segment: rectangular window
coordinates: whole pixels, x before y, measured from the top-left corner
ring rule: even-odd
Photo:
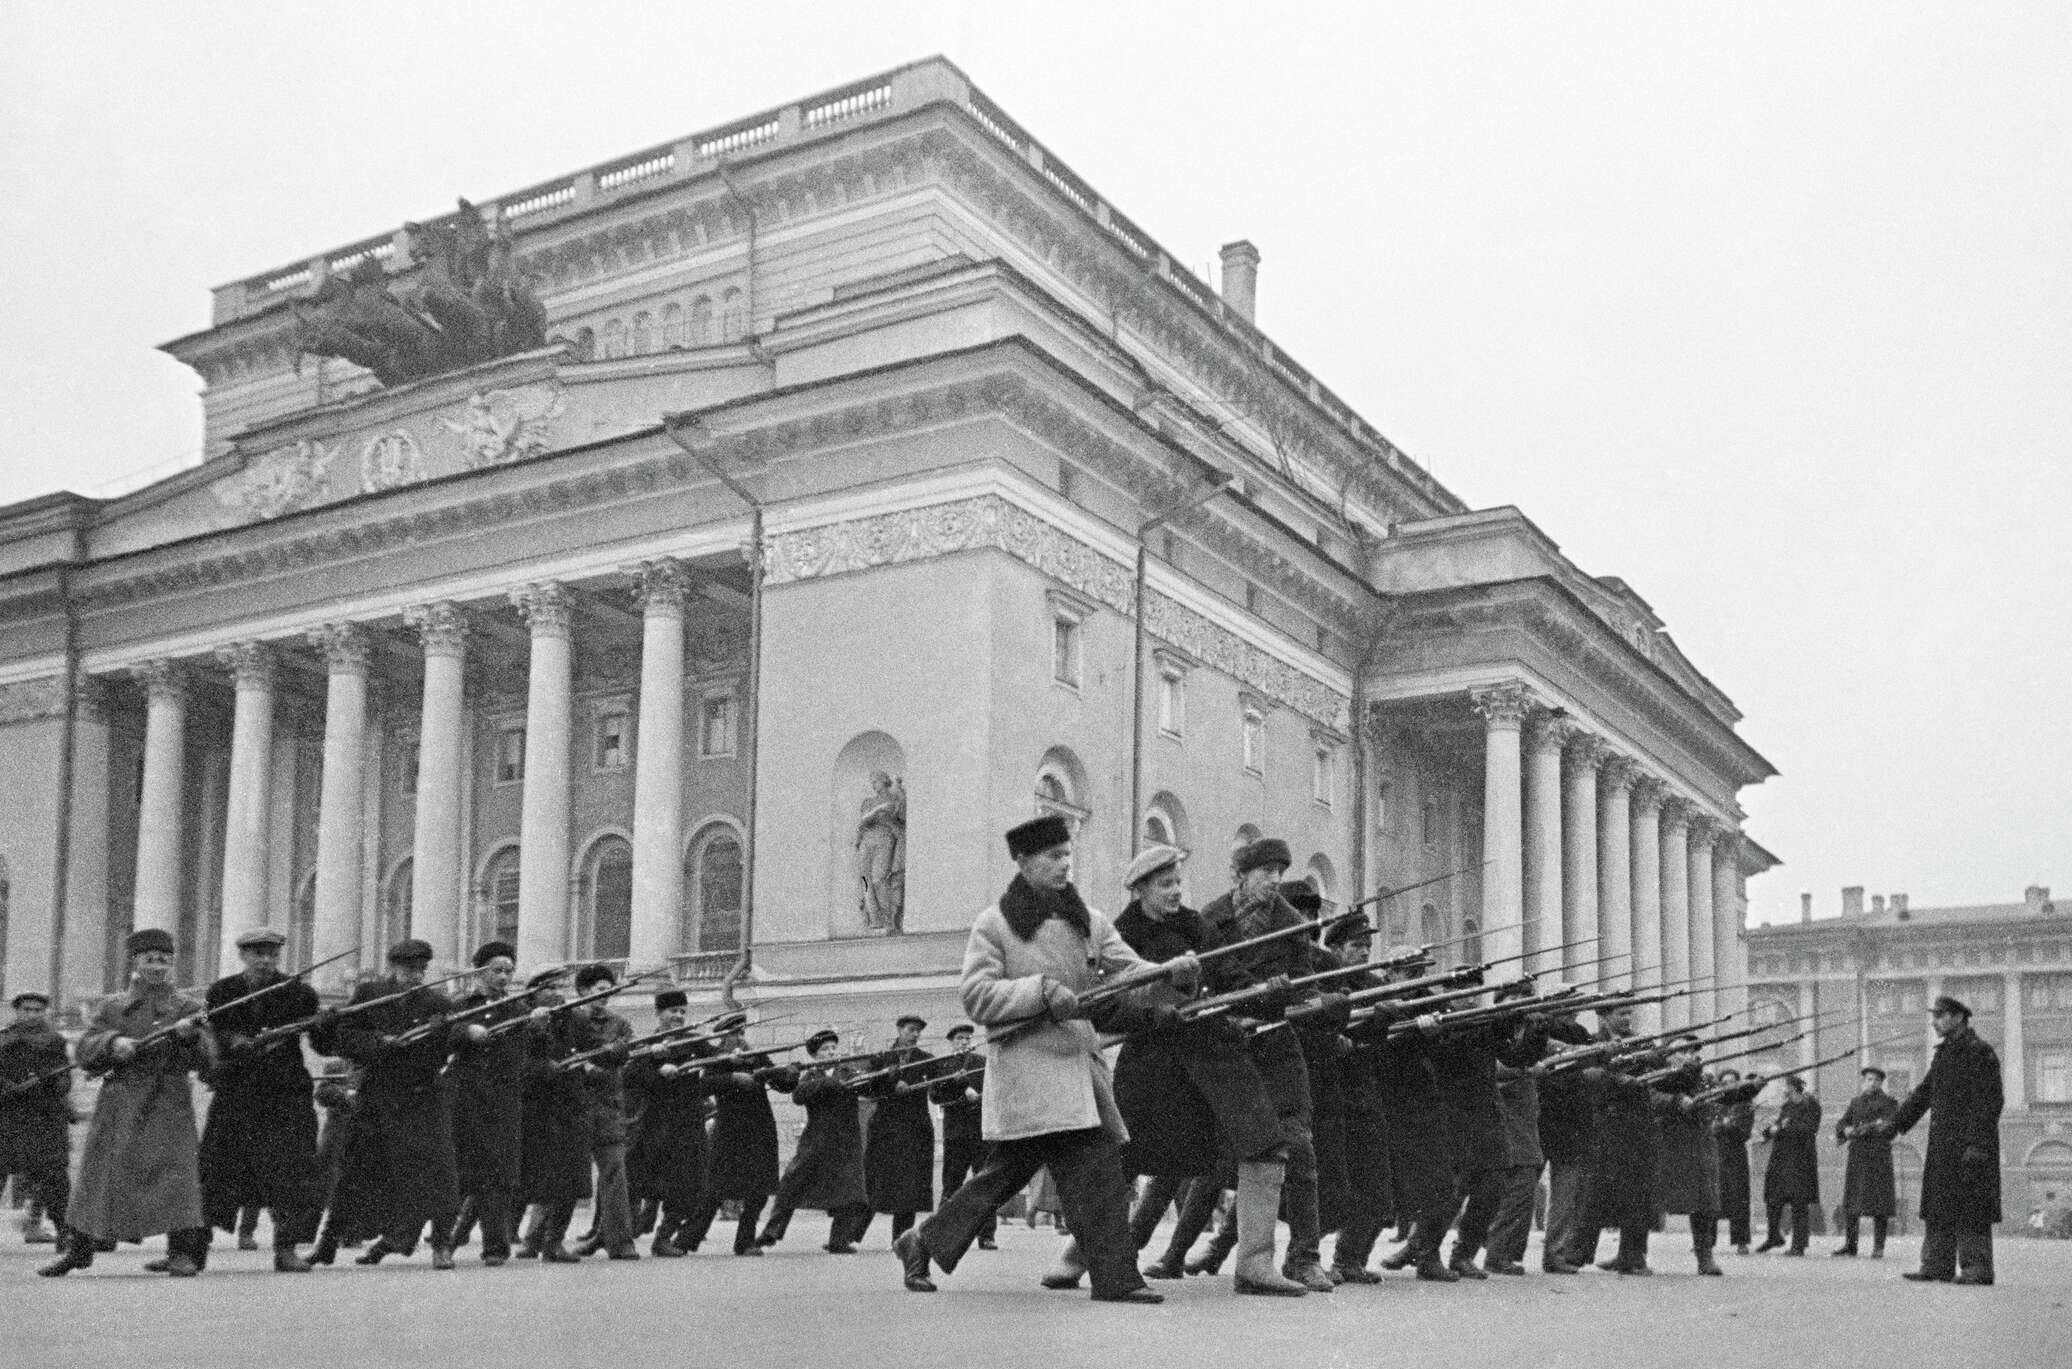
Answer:
[[[2072,1049],[2060,1048],[2046,1048],[2032,1052],[2033,1066],[2032,1100],[2039,1103],[2062,1104],[2072,1103]]]
[[[400,793],[404,795],[415,795],[418,786],[420,755],[420,745],[417,738],[406,736],[398,740],[398,772]]]
[[[1082,673],[1082,633],[1080,620],[1061,613],[1053,616],[1052,648],[1054,681],[1076,689],[1080,688]]]
[[[1159,680],[1158,705],[1158,726],[1162,734],[1176,738],[1183,735],[1185,722],[1185,677],[1177,671],[1162,671]]]
[[[1390,829],[1392,784],[1384,779],[1378,783],[1375,797],[1373,822],[1375,831],[1386,832]]]
[[[734,699],[732,695],[713,695],[703,699],[700,706],[698,743],[700,757],[711,758],[731,756],[735,749]]]
[[[495,755],[496,771],[496,784],[520,783],[523,779],[526,738],[526,729],[522,726],[503,727],[498,731]]]
[[[1439,811],[1436,801],[1428,799],[1422,804],[1421,823],[1421,841],[1427,847],[1435,847],[1440,842],[1439,825]]]
[[[1335,789],[1335,753],[1331,747],[1320,744],[1314,748],[1312,774],[1312,798],[1315,803],[1327,807],[1332,806]]]
[[[1252,774],[1263,774],[1265,738],[1265,720],[1263,711],[1253,706],[1246,706],[1243,712],[1242,723],[1242,764],[1245,771]]]
[[[1946,988],[1946,992],[1966,1003],[1977,1014],[1987,1016],[2000,1016],[2004,1008],[2004,981],[1998,978],[1988,979],[1954,980]]]
[[[622,768],[628,764],[630,757],[630,716],[627,712],[614,710],[599,714],[596,721],[593,756],[593,764],[596,769],[609,770]]]
[[[2072,975],[2056,974],[2026,975],[2023,980],[2023,996],[2025,1008],[2037,1011],[2056,1012],[2072,1011]]]

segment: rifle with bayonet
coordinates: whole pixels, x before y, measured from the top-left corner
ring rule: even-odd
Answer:
[[[1548,1055],[1531,1067],[1535,1073],[1543,1076],[1614,1060],[1627,1053],[1644,1053],[1650,1045],[1716,1026],[1740,1014],[1731,1012],[1709,1022],[1689,1028],[1671,1028],[1658,1032],[1584,1043]],[[1749,1029],[1749,1033],[1736,1033],[1715,1039],[1721,1042],[1742,1035],[1774,1028],[1766,1026]]]
[[[581,1006],[611,997],[645,980],[668,972],[666,968],[657,968],[622,980],[609,983],[600,988],[558,1004],[547,1005],[550,1016],[560,1015]],[[488,1029],[489,1039],[494,1039],[521,1028],[530,1020],[529,1014],[495,1024]],[[710,1022],[725,1013],[705,1020]]]
[[[318,969],[356,954],[360,948],[356,946],[270,983],[213,1008],[208,1008],[135,1040],[137,1054],[165,1041],[189,1023],[206,1023],[216,1015],[265,997],[303,979]],[[262,1051],[276,1038],[275,1033],[294,1034],[303,1027],[299,1024],[292,1029],[276,1028],[248,1038],[248,1048]],[[105,1068],[87,1071],[92,1075],[102,1074],[113,1068],[112,1064]]]
[[[516,1005],[558,986],[561,981],[573,973],[573,966],[552,972],[538,982],[525,988],[453,1013],[443,1018],[443,1025],[448,1029],[469,1025],[478,1018],[490,1015],[500,1008]],[[427,1038],[442,1024],[440,1018],[411,1028],[395,1037],[395,1045],[410,1045]],[[526,1015],[522,1014],[496,1026],[514,1030],[526,1020]],[[493,1027],[488,1029],[492,1039],[500,1033]]]
[[[1421,990],[1431,988],[1445,991],[1416,1001],[1419,1006],[1441,1002],[1490,991],[1483,978],[1486,973],[1497,966],[1593,942],[1599,938],[1588,938],[1560,946],[1525,952],[1415,978],[1375,986],[1347,995],[1347,1000],[1356,1009],[1354,1021],[1371,1021],[1378,1013],[1371,1009],[1363,1015],[1358,1011],[1363,1005],[1376,1004],[1383,1000],[1413,997]],[[1362,966],[1367,969],[1387,969],[1397,967],[1387,960]],[[1550,970],[1524,974],[1515,982],[1531,983],[1536,975],[1554,972]],[[1574,967],[1580,968],[1622,957],[1622,952]],[[1289,1016],[1298,1020],[1302,1015],[1299,1011]],[[1409,1004],[1398,1004],[1392,1014]]]
[[[1916,1032],[1906,1031],[1860,1045],[1854,1045],[1834,1055],[1816,1061],[1809,1065],[1786,1068],[1767,1075],[1754,1075],[1730,1085],[1718,1085],[1691,1096],[1694,1102],[1715,1102],[1741,1091],[1758,1092],[1769,1083],[1796,1074],[1807,1074],[1856,1055],[1865,1050],[1903,1040],[1918,1039]]]
[[[985,1062],[981,1060],[976,1063],[965,1065],[952,1072],[926,1079],[900,1082],[893,1089],[894,1096],[903,1097],[930,1090],[940,1085],[958,1082],[981,1076],[985,1073]]]
[[[310,1017],[268,1029],[251,1039],[252,1046],[263,1051],[278,1042],[322,1025],[331,1025],[369,1010],[407,997],[422,990],[433,989],[473,975],[474,970],[466,970],[439,979],[409,986],[391,993],[357,1003],[350,1003],[341,1007],[325,1009]]]
[[[1520,998],[1489,1006],[1441,1015],[1434,1028],[1441,1031],[1496,1021],[1509,1016],[1552,1009],[1566,1015],[1603,1008],[1638,1006],[1672,1001],[1702,991],[1695,987],[1676,987],[1682,985],[1695,985],[1713,976],[1705,975],[1653,987],[1676,990],[1637,997],[1625,990],[1578,996],[1582,986],[1570,986],[1546,996]],[[1390,1028],[1389,1036],[1394,1039],[1423,1029],[1415,1022],[1398,1022]]]
[[[1466,866],[1414,884],[1394,889],[1383,889],[1375,895],[1347,905],[1345,911],[1354,911],[1431,886],[1446,882],[1465,874],[1486,868],[1494,860]]]

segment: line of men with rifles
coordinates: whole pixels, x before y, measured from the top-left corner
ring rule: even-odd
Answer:
[[[1720,1275],[1713,1251],[1722,1213],[1741,1213],[1730,1238],[1746,1246],[1748,1104],[1769,1079],[1718,1068],[1724,1061],[1798,1041],[1731,1020],[1639,1035],[1633,1010],[1694,993],[1691,983],[1614,990],[1585,979],[1542,992],[1525,963],[1574,952],[1565,974],[1611,964],[1577,944],[1440,969],[1440,945],[1373,953],[1374,932],[1361,906],[1330,916],[1308,882],[1287,883],[1288,845],[1267,837],[1233,853],[1231,888],[1198,911],[1182,904],[1182,851],[1154,845],[1124,871],[1130,902],[1111,923],[1071,884],[1071,830],[1047,815],[1006,834],[1018,873],[970,931],[959,992],[966,1014],[987,1031],[983,1055],[960,1025],[945,1057],[919,1048],[923,1020],[903,1016],[891,1050],[845,1055],[833,1030],[780,1046],[749,1046],[745,1013],[691,1021],[682,989],[656,992],[657,1030],[640,1037],[608,1001],[635,983],[605,964],[543,971],[518,988],[511,945],[484,944],[467,972],[428,983],[429,945],[407,939],[388,951],[389,973],[328,1008],[301,974],[281,973],[281,935],[262,928],[238,939],[243,968],[194,998],[174,987],[174,940],[158,929],[129,937],[131,989],[99,1006],[76,1048],[76,1066],[103,1077],[75,1188],[64,1166],[71,1067],[61,1039],[40,1022],[0,1039],[0,1171],[29,1174],[60,1230],[50,1278],[80,1270],[121,1243],[167,1234],[167,1255],[147,1267],[189,1277],[206,1268],[213,1235],[256,1206],[271,1212],[276,1271],[303,1274],[356,1246],[363,1266],[428,1245],[437,1270],[480,1230],[482,1264],[610,1258],[677,1257],[699,1248],[724,1202],[739,1205],[733,1254],[752,1257],[782,1240],[799,1207],[830,1213],[828,1253],[853,1254],[876,1214],[888,1214],[905,1289],[930,1293],[973,1244],[991,1248],[997,1210],[1047,1168],[1074,1236],[1041,1283],[1119,1302],[1160,1302],[1149,1282],[1230,1270],[1237,1293],[1293,1297],[1382,1280],[1371,1257],[1391,1223],[1406,1237],[1378,1266],[1440,1283],[1522,1273],[1542,1170],[1549,1192],[1541,1270],[1570,1276],[1595,1263],[1605,1231],[1617,1236],[1601,1269],[1649,1275],[1648,1239],[1663,1213],[1688,1216],[1696,1272]],[[1938,999],[1936,1065],[1905,1103],[1844,1118],[1844,1140],[1888,1141],[1931,1112],[1922,1279],[1989,1283],[1997,1193],[1997,1064],[1956,1000]],[[807,1115],[796,1152],[781,1174],[770,1092],[788,1093]],[[352,1069],[319,1085],[306,1066],[303,1042]],[[943,1112],[942,1207],[933,1208],[933,1104]],[[1140,1269],[1140,1253],[1177,1205],[1171,1242]],[[580,1201],[592,1199],[593,1230],[571,1244],[568,1229]],[[213,1090],[198,1141],[191,1078]]]

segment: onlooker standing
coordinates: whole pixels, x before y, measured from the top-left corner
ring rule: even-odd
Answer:
[[[1969,1006],[1945,995],[1932,1004],[1934,1028],[1940,1039],[1928,1074],[1909,1095],[1890,1124],[1893,1134],[1904,1134],[1926,1113],[1933,1111],[1922,1181],[1922,1216],[1926,1226],[1921,1268],[1903,1275],[1908,1280],[1990,1285],[1995,1281],[1990,1227],[2001,1218],[1999,1159],[1999,1118],[2004,1104],[2001,1066],[1996,1052],[1971,1029]]]
[[[1794,1074],[1784,1078],[1787,1095],[1777,1119],[1763,1130],[1772,1147],[1765,1174],[1764,1197],[1768,1221],[1768,1234],[1756,1252],[1763,1253],[1785,1244],[1779,1222],[1788,1207],[1793,1221],[1789,1255],[1804,1256],[1808,1244],[1810,1208],[1819,1202],[1819,1178],[1816,1146],[1821,1122],[1821,1105],[1807,1090],[1804,1079]]]
[[[1750,1232],[1751,1178],[1747,1146],[1753,1131],[1753,1103],[1738,1095],[1722,1101],[1712,1125],[1719,1158],[1721,1214],[1728,1220],[1730,1242],[1741,1256],[1749,1253]],[[1722,1087],[1741,1083],[1741,1073],[1731,1069],[1719,1071],[1715,1085]]]
[[[1838,1143],[1848,1146],[1842,1213],[1844,1243],[1830,1254],[1851,1257],[1858,1255],[1860,1219],[1868,1215],[1873,1221],[1873,1258],[1882,1258],[1892,1214],[1896,1211],[1896,1189],[1889,1124],[1898,1111],[1898,1102],[1885,1092],[1885,1072],[1873,1066],[1861,1070],[1862,1087],[1837,1123],[1835,1132]]]
[[[64,1228],[70,1191],[68,1172],[71,1074],[66,1043],[47,1021],[50,998],[41,992],[23,991],[12,998],[14,1022],[0,1034],[0,1180],[13,1173],[26,1181],[60,1231]],[[30,1239],[30,1223],[24,1218],[24,1242]]]

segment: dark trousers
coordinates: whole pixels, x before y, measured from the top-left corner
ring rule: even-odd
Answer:
[[[1456,1176],[1457,1194],[1461,1205],[1454,1254],[1454,1258],[1471,1260],[1486,1242],[1501,1199],[1508,1169],[1486,1168],[1467,1171]]]
[[[1695,1254],[1704,1255],[1709,1254],[1715,1246],[1718,1214],[1712,1211],[1700,1211],[1688,1215],[1692,1238],[1692,1248]]]
[[[1580,1265],[1588,1262],[1578,1258],[1577,1243],[1580,1236],[1588,1176],[1588,1162],[1584,1159],[1550,1162],[1548,1169],[1548,1202],[1542,1264],[1558,1262]]]
[[[507,1189],[494,1188],[483,1190],[470,1196],[475,1218],[479,1221],[482,1234],[482,1253],[486,1256],[510,1256],[514,1225],[514,1194]],[[459,1244],[458,1223],[453,1244]]]
[[[593,1210],[593,1238],[608,1249],[630,1244],[634,1237],[627,1168],[627,1146],[622,1142],[592,1142],[591,1153],[595,1174],[595,1204]]]
[[[1116,1296],[1143,1285],[1129,1231],[1129,1185],[1122,1168],[1120,1147],[1098,1127],[996,1142],[985,1163],[916,1230],[918,1241],[940,1268],[953,1272],[988,1217],[1047,1166],[1056,1184],[1065,1216],[1076,1238],[1095,1296]]]
[[[1807,1247],[1810,1232],[1809,1219],[1809,1205],[1804,1203],[1788,1204],[1791,1217],[1792,1229],[1790,1247],[1793,1251],[1803,1252]],[[1781,1224],[1787,1204],[1767,1204],[1768,1229],[1766,1243],[1773,1245],[1782,1243]]]
[[[1501,1171],[1497,1208],[1489,1227],[1486,1243],[1489,1260],[1515,1265],[1523,1261],[1530,1235],[1539,1177],[1539,1165],[1516,1165]]]
[[[1856,1213],[1844,1211],[1841,1222],[1845,1238],[1842,1248],[1855,1253],[1859,1247],[1861,1219]],[[1881,1216],[1871,1217],[1873,1227],[1874,1249],[1882,1250],[1887,1240],[1889,1229],[1889,1218]]]
[[[1752,1235],[1751,1222],[1748,1206],[1743,1203],[1727,1214],[1730,1243],[1738,1247],[1745,1247],[1750,1243]]]
[[[941,1191],[945,1196],[954,1191],[969,1175],[983,1166],[987,1148],[986,1143],[978,1137],[946,1137],[943,1144],[941,1167]],[[997,1219],[989,1216],[979,1233],[981,1239],[991,1239],[996,1235]]]
[[[1991,1279],[1994,1274],[1991,1227],[1986,1225],[1961,1226],[1927,1223],[1922,1248],[1921,1271],[1936,1279],[1949,1279],[1959,1273]]]
[[[686,1248],[693,1248],[704,1241],[724,1199],[706,1191],[689,1209],[673,1242]],[[766,1194],[739,1200],[740,1214],[735,1231],[733,1249],[737,1255],[755,1246],[758,1223],[768,1198]]]
[[[1130,1230],[1134,1248],[1141,1250],[1148,1245],[1158,1225],[1172,1205],[1182,1197],[1189,1183],[1185,1177],[1153,1175],[1144,1180],[1130,1216]],[[946,1185],[945,1192],[951,1191]]]
[[[38,1202],[54,1227],[63,1228],[68,1209],[71,1188],[66,1160],[61,1155],[54,1163],[22,1174],[20,1178],[27,1181],[29,1191],[32,1195],[28,1211],[32,1215]],[[22,1191],[18,1183],[17,1193]]]
[[[866,1207],[860,1210],[847,1229],[847,1243],[856,1244],[860,1242],[874,1221],[875,1213]],[[916,1224],[916,1214],[911,1212],[886,1214],[891,1217],[891,1238],[896,1239]]]

